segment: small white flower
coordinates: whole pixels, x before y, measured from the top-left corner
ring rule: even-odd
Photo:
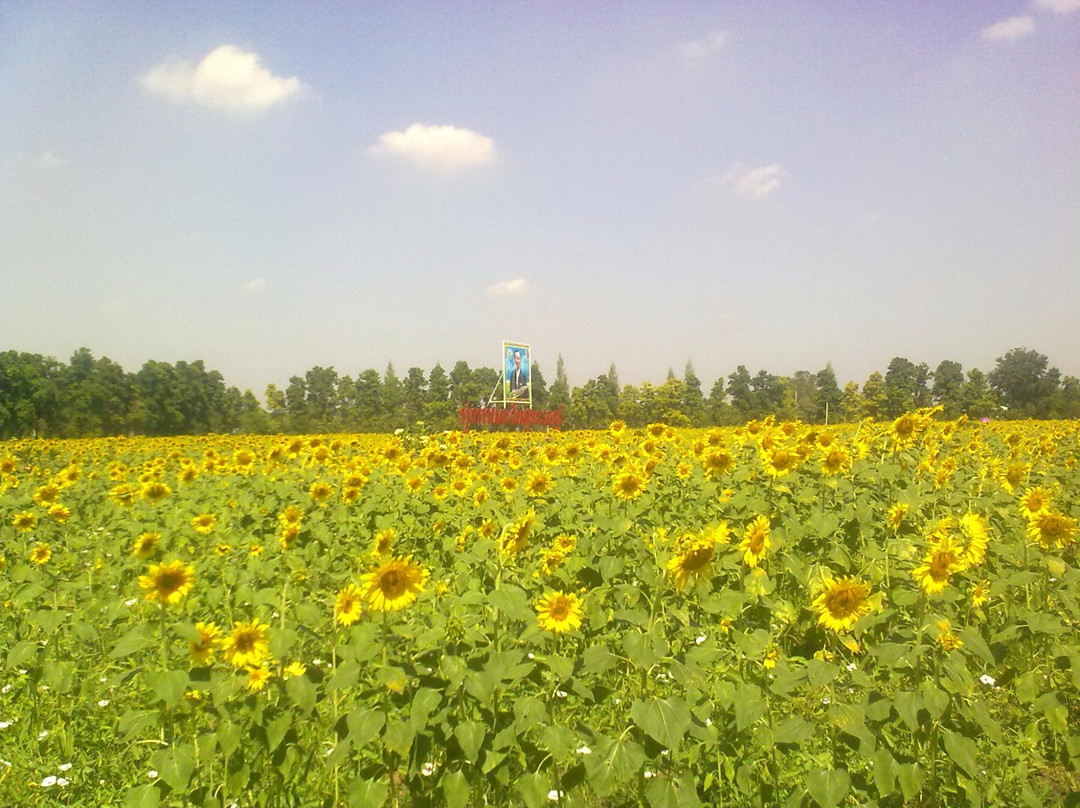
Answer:
[[[847,663],[846,667],[848,671],[854,671],[857,669],[857,665],[854,663]]]
[[[569,695],[566,691],[562,690],[556,690],[555,692],[555,696],[559,698],[565,698]]]
[[[154,770],[150,770],[147,776],[151,779],[156,779],[160,776],[159,775],[158,771]]]
[[[436,768],[434,763],[429,761],[425,763],[422,767],[421,771],[422,775],[426,777],[430,777],[434,773]]]
[[[65,772],[71,769],[73,764],[69,762],[62,764],[58,767],[60,771]]]
[[[12,685],[9,683],[10,684],[6,684],[1,688],[0,689],[0,693],[5,694],[7,694],[12,689]]]
[[[823,697],[822,700],[822,704],[824,705],[828,705],[831,703],[831,699],[828,697]]]
[[[56,784],[61,787],[68,785],[69,781],[65,778],[61,777],[57,777]]]
[[[13,722],[11,721],[0,721],[0,730],[6,729],[11,726]]]
[[[655,772],[648,770],[647,770],[643,772],[643,777],[646,779],[650,779],[654,777],[655,777]]]
[[[107,677],[102,676],[99,680],[100,683],[104,683],[107,681]]]
[[[705,635],[701,635],[696,638],[695,641],[696,644],[699,645],[705,642],[707,638]]]
[[[2,759],[0,759],[0,765],[4,765],[8,768],[12,768],[12,763],[9,761]]]
[[[51,775],[44,778],[41,782],[40,786],[43,788],[47,788],[51,787],[57,783],[57,776]]]
[[[586,744],[576,750],[576,753],[582,755],[587,755],[592,753],[592,751]]]
[[[712,723],[711,718],[707,718],[704,723],[707,727],[712,725]]]
[[[553,789],[548,792],[548,797],[549,801],[557,801],[565,794],[556,789]]]
[[[108,706],[110,702],[108,699],[102,699],[98,701],[98,706],[103,708],[104,707]]]
[[[530,652],[527,655],[528,659],[532,660],[535,659],[534,653]]]
[[[996,681],[995,678],[987,674],[983,674],[985,675],[980,676],[980,682],[988,686],[992,687],[996,685]]]
[[[38,740],[42,740],[49,735],[49,731],[47,730],[42,730],[37,737]]]
[[[133,599],[126,600],[123,605],[130,607],[137,603],[139,599],[135,598],[131,598]]]

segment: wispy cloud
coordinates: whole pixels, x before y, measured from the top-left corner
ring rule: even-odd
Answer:
[[[1026,16],[1015,16],[992,24],[982,29],[981,36],[984,40],[993,41],[1012,40],[1032,34],[1035,30],[1035,23],[1032,17]]]
[[[707,185],[719,185],[728,187],[738,194],[758,198],[763,198],[778,188],[787,176],[786,172],[778,163],[754,168],[749,168],[737,162],[729,171],[722,175],[705,180]]]
[[[1034,0],[1034,6],[1052,10],[1058,13],[1067,13],[1073,11],[1080,10],[1080,0]]]
[[[729,34],[725,31],[716,31],[704,37],[686,42],[677,46],[677,54],[686,64],[693,64],[708,60],[721,51],[729,39]]]
[[[179,101],[191,101],[206,107],[243,112],[260,112],[296,96],[303,86],[297,77],[284,78],[275,76],[263,66],[258,54],[245,51],[234,45],[226,44],[215,49],[194,66],[188,61],[170,57],[140,77],[141,85],[151,92]]]
[[[55,171],[70,165],[71,161],[67,159],[61,158],[48,151],[40,154],[34,161],[40,168],[51,171]]]
[[[243,286],[244,290],[249,293],[256,293],[261,291],[265,287],[266,283],[265,279],[259,278],[246,282]]]
[[[403,131],[391,131],[381,135],[378,142],[367,150],[368,154],[377,156],[386,155],[406,158],[422,168],[451,173],[496,163],[497,157],[494,142],[491,138],[470,130],[448,125],[435,126],[418,124],[413,124]]]
[[[516,279],[500,282],[490,286],[486,290],[488,295],[499,297],[519,296],[524,294],[527,290],[527,282],[525,278],[518,278]]]

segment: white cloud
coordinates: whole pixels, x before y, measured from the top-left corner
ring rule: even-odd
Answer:
[[[1035,31],[1035,21],[1029,16],[1016,16],[997,22],[982,29],[981,34],[982,38],[990,41],[1011,40],[1029,35]]]
[[[519,296],[524,294],[527,289],[527,282],[525,278],[519,278],[497,283],[487,288],[487,294],[498,297]]]
[[[716,31],[705,37],[680,44],[677,48],[678,55],[685,63],[695,63],[707,60],[721,51],[729,39],[729,34],[725,31]]]
[[[378,142],[367,150],[368,154],[399,156],[410,160],[422,168],[452,172],[493,164],[497,158],[493,139],[469,130],[448,125],[432,126],[414,123],[404,131],[391,131],[381,135]]]
[[[778,188],[787,174],[779,164],[773,164],[750,169],[738,163],[722,176],[709,179],[705,182],[710,185],[724,185],[732,188],[736,193],[757,198],[762,198]]]
[[[1080,0],[1034,0],[1034,6],[1052,10],[1058,13],[1066,13],[1080,9]]]
[[[244,286],[245,291],[252,293],[256,293],[260,291],[265,287],[266,283],[265,279],[259,278],[245,283]]]
[[[58,170],[70,164],[70,160],[58,157],[50,152],[46,151],[41,154],[35,161],[40,168],[47,170]]]
[[[190,62],[174,58],[169,58],[142,76],[139,81],[148,90],[175,100],[192,101],[207,107],[236,111],[259,112],[295,96],[301,91],[302,85],[298,77],[283,78],[272,75],[263,65],[258,54],[244,51],[234,45],[227,44],[214,49],[194,68]]]

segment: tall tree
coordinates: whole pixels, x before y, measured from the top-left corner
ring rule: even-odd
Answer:
[[[417,422],[423,420],[426,388],[426,380],[423,370],[418,367],[410,367],[402,383],[402,404],[409,427]]]
[[[888,398],[884,378],[879,371],[873,371],[864,383],[862,391],[864,417],[868,417],[877,420],[886,418],[888,413]]]
[[[991,388],[997,393],[1000,403],[1005,407],[1010,418],[1022,418],[1027,417],[1044,418],[1050,415],[1060,383],[1060,370],[1048,366],[1048,357],[1035,351],[1021,347],[1012,349],[996,360],[996,367],[986,376]]]
[[[691,426],[704,426],[708,420],[705,410],[705,399],[703,394],[701,381],[696,374],[691,360],[688,359],[684,369],[683,380],[683,397],[679,404],[679,408],[687,417]]]
[[[531,365],[531,382],[533,401],[533,406],[538,408],[547,406],[549,396],[549,391],[539,363],[533,362]]]
[[[890,362],[884,378],[886,399],[886,416],[894,418],[906,412],[930,405],[931,398],[928,384],[930,376],[929,368],[925,363],[915,364],[903,357],[894,357]]]
[[[794,418],[807,423],[814,423],[817,419],[817,406],[816,395],[817,385],[815,375],[805,370],[798,370],[788,379],[788,391],[791,399],[789,407]]]
[[[818,423],[827,423],[841,420],[839,409],[844,396],[840,388],[831,361],[825,367],[816,374],[815,409],[815,418]]]
[[[449,379],[441,364],[437,363],[429,374],[424,409],[424,420],[435,429],[447,429],[453,425],[454,417],[454,410],[451,396]]]
[[[942,360],[934,371],[934,379],[932,389],[932,396],[934,404],[939,405],[943,408],[942,415],[948,419],[956,419],[963,411],[963,391],[965,379],[961,364],[952,360]]]
[[[569,406],[571,399],[571,392],[562,357],[560,353],[557,358],[556,373],[556,379],[551,387],[548,402],[549,407],[555,409]]]
[[[388,363],[383,378],[383,388],[382,392],[383,414],[384,421],[383,428],[391,430],[406,427],[407,419],[403,404],[403,386],[393,367],[392,363]]]
[[[383,393],[383,385],[377,371],[373,369],[367,369],[359,373],[354,384],[355,414],[358,429],[365,432],[376,431],[380,428],[384,416]]]
[[[753,392],[751,386],[751,377],[745,365],[738,365],[735,371],[728,375],[727,393],[731,404],[738,418],[745,421],[753,418],[754,407]]]

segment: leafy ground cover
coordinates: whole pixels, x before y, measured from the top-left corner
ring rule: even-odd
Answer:
[[[942,423],[919,411],[890,422],[821,427],[768,421],[711,431],[650,427],[567,433],[469,433],[19,441],[0,443],[0,804],[15,805],[156,806],[626,806],[1045,805],[1077,799],[1080,746],[1080,587],[1076,564],[1080,427],[1076,422]]]

